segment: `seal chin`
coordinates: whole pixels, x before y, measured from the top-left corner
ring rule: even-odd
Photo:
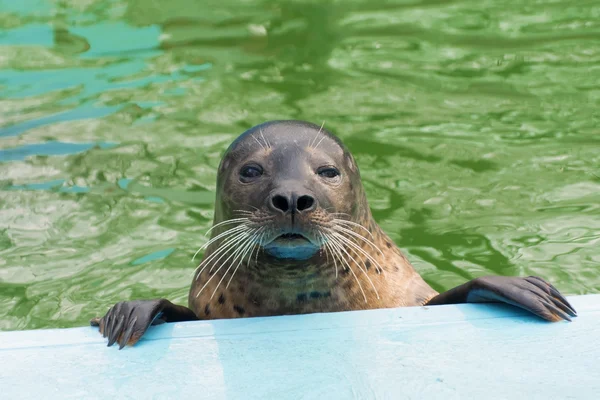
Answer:
[[[308,239],[302,235],[298,234],[284,234],[276,238],[268,244],[264,246],[264,250],[273,257],[284,259],[289,259],[302,260],[309,259],[319,251],[320,247],[314,244]]]

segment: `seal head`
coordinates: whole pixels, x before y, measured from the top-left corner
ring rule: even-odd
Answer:
[[[321,126],[299,121],[272,121],[255,127],[245,132],[229,147],[220,164],[217,182],[217,198],[214,225],[244,216],[251,216],[251,226],[258,227],[254,240],[259,242],[265,253],[275,258],[293,260],[307,260],[323,250],[326,240],[324,232],[333,218],[343,216],[352,220],[362,217],[359,206],[367,203],[360,179],[360,175],[351,154],[338,139]]]

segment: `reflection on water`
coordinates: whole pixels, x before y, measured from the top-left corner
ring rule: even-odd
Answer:
[[[324,124],[342,137],[358,159],[375,217],[405,251],[430,284],[440,291],[482,274],[543,275],[566,293],[600,293],[598,244],[600,240],[600,118],[598,113],[600,72],[600,6],[595,3],[548,2],[531,8],[518,1],[478,2],[465,0],[392,4],[380,1],[326,2],[279,1],[275,2],[103,0],[79,1],[24,0],[0,3],[0,330],[81,325],[119,299],[167,297],[185,305],[193,267],[191,258],[210,226],[216,171],[221,154],[237,133],[268,119],[297,118]]]

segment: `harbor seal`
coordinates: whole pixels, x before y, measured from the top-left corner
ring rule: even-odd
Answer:
[[[214,218],[210,239],[201,249],[205,249],[204,256],[193,277],[187,307],[176,305],[165,299],[120,302],[111,308],[104,317],[92,319],[91,324],[99,327],[109,346],[117,342],[120,348],[137,342],[150,325],[155,323],[205,319],[247,317],[475,302],[503,302],[525,309],[548,321],[569,320],[577,314],[566,299],[549,283],[538,277],[512,277],[494,276],[480,277],[440,294],[425,282],[398,248],[373,219],[355,160],[340,140],[322,126],[300,121],[270,121],[247,130],[232,143],[222,158],[218,171]]]

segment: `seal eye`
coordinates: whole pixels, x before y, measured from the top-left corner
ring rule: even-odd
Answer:
[[[254,165],[247,165],[242,168],[240,172],[240,180],[243,182],[249,182],[259,177],[263,174],[263,171],[261,167],[253,164]]]
[[[330,180],[335,180],[339,179],[340,175],[340,173],[338,169],[334,167],[330,166],[325,166],[327,167],[322,167],[317,170],[318,175],[322,177],[323,178]]]

